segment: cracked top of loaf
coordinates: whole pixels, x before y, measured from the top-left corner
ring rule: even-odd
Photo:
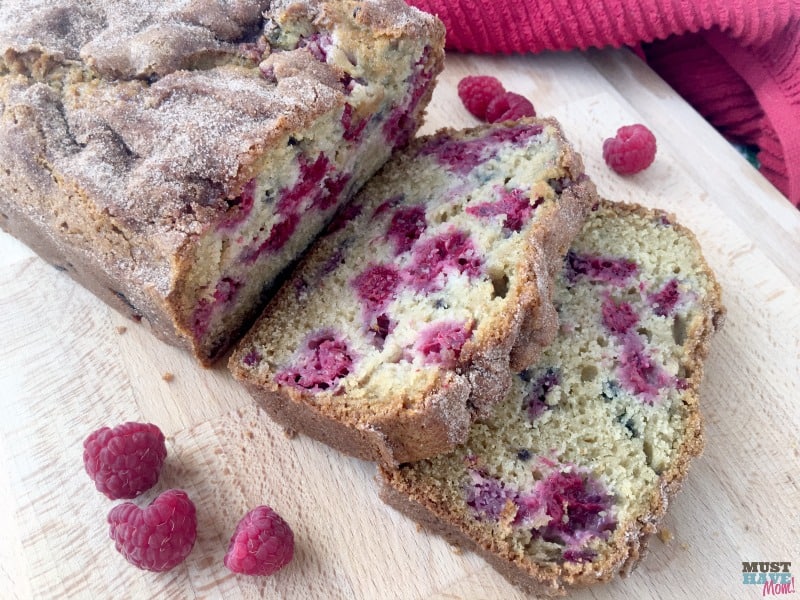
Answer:
[[[438,39],[444,37],[437,19],[406,6],[402,0],[343,1],[299,0],[170,0],[27,0],[0,4],[0,162],[13,179],[15,191],[28,189],[43,202],[66,194],[81,204],[89,197],[89,210],[110,217],[127,236],[140,236],[162,251],[176,250],[188,235],[201,233],[211,219],[224,210],[258,169],[266,148],[296,129],[309,126],[317,116],[343,102],[343,73],[336,66],[315,60],[309,49],[296,47],[300,38],[324,30],[347,40],[346,47],[358,48],[422,37]],[[394,65],[377,61],[370,76]]]

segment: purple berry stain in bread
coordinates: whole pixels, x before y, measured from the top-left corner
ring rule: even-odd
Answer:
[[[500,149],[509,144],[521,146],[530,139],[542,133],[542,127],[537,124],[494,130],[484,137],[468,141],[451,140],[446,138],[434,139],[420,149],[420,154],[435,156],[439,163],[452,172],[463,175],[468,173],[476,167],[494,157]]]
[[[435,74],[429,69],[424,69],[431,51],[430,47],[426,45],[420,58],[415,65],[415,69],[408,81],[411,91],[406,98],[405,102],[391,112],[383,126],[383,134],[389,144],[394,148],[406,145],[411,137],[411,131],[417,129],[414,125],[414,115]]]
[[[284,190],[278,201],[277,208],[281,214],[298,212],[303,199],[309,197],[313,192],[318,190],[323,179],[331,166],[329,159],[321,152],[314,162],[310,162],[303,154],[299,159],[300,174],[296,183],[291,188]]]
[[[617,303],[610,296],[605,298],[602,304],[602,318],[604,326],[613,334],[617,335],[621,335],[625,334],[633,328],[639,321],[639,317],[629,303],[624,301]]]
[[[488,519],[494,521],[498,520],[507,504],[515,494],[507,490],[501,481],[492,477],[487,477],[472,468],[469,472],[471,479],[466,491],[466,504],[474,510],[475,517],[479,520]]]
[[[462,322],[447,321],[433,323],[421,331],[419,339],[414,348],[425,357],[424,364],[440,364],[449,368],[454,366],[458,360],[463,346],[472,334],[472,327]]]
[[[341,119],[341,123],[344,131],[343,136],[344,139],[351,142],[355,142],[359,141],[369,121],[368,119],[353,120],[353,106],[350,104],[345,104]]]
[[[394,243],[396,253],[400,254],[409,250],[427,227],[424,207],[419,205],[400,208],[393,215],[388,227],[387,236]]]
[[[379,264],[370,266],[353,280],[353,284],[360,299],[370,314],[382,311],[391,300],[400,282],[400,274],[393,266]]]
[[[404,194],[397,194],[387,199],[375,208],[373,213],[373,217],[377,217],[389,210],[395,207],[402,202],[404,198]]]
[[[350,179],[350,174],[346,173],[342,173],[326,180],[323,187],[314,198],[312,205],[313,207],[323,211],[326,211],[337,203],[341,194],[346,187]]]
[[[630,279],[638,273],[638,267],[635,262],[622,258],[618,258],[578,254],[570,250],[566,258],[568,270],[566,275],[570,281],[574,281],[580,275],[588,277],[591,281],[607,283],[621,287],[627,284]]]
[[[546,402],[547,395],[552,388],[560,384],[560,377],[557,370],[549,368],[537,380],[531,388],[529,393],[523,401],[523,406],[526,411],[528,416],[532,421],[540,417],[543,413],[551,408]]]
[[[587,472],[583,473],[574,467],[563,465],[535,484],[531,491],[518,494],[514,499],[517,511],[513,524],[520,527],[529,526],[534,537],[540,537],[546,541],[566,546],[563,556],[564,560],[574,560],[588,551],[582,547],[593,538],[606,538],[617,525],[612,513],[613,496],[607,493],[601,482]]]
[[[333,44],[330,34],[317,32],[309,36],[301,37],[298,43],[298,48],[306,48],[312,55],[316,59],[321,62],[326,62],[328,53]]]
[[[500,186],[496,191],[499,199],[493,202],[483,203],[467,207],[466,212],[480,218],[490,218],[500,215],[505,215],[504,224],[505,228],[514,232],[519,232],[530,218],[533,211],[542,201],[542,199],[535,200],[533,205],[523,190],[517,189],[508,190]]]
[[[304,201],[310,198],[312,207],[322,210],[326,210],[335,205],[348,182],[351,175],[344,173],[325,179],[333,169],[330,160],[323,152],[312,162],[302,154],[299,158],[299,176],[295,184],[281,192],[276,205],[276,212],[281,220],[273,225],[267,237],[261,241],[257,239],[242,254],[242,260],[249,264],[253,263],[265,253],[277,253],[282,249],[294,233],[299,223]]]
[[[487,145],[485,139],[479,139],[466,142],[444,138],[439,138],[431,141],[420,149],[420,154],[435,156],[438,163],[454,173],[465,175],[471,171],[477,166],[491,157],[491,153],[486,151]]]
[[[678,283],[676,279],[672,279],[659,291],[651,295],[649,299],[653,305],[653,312],[660,316],[666,316],[672,313],[679,299],[680,294],[678,288]]]
[[[647,404],[653,404],[660,389],[670,385],[674,379],[660,367],[658,363],[652,360],[646,353],[643,343],[636,333],[630,333],[624,336],[623,347],[619,359],[619,368],[620,380],[623,388],[635,395],[639,395]]]
[[[220,230],[229,230],[234,229],[246,219],[253,208],[256,179],[252,179],[245,184],[239,197],[235,200],[230,202],[231,207],[227,215],[216,227]]]
[[[214,312],[220,308],[228,304],[234,300],[238,291],[243,283],[232,278],[227,277],[222,279],[218,282],[211,299],[203,298],[199,301],[194,311],[192,321],[192,329],[194,334],[201,337],[207,330]]]
[[[564,547],[562,557],[564,561],[581,562],[594,558],[594,552],[586,546],[594,538],[606,539],[617,524],[612,508],[614,500],[613,495],[609,494],[601,482],[588,472],[568,464],[558,464],[539,457],[537,464],[550,471],[544,478],[539,480],[528,490],[520,491],[498,479],[488,475],[477,468],[470,468],[464,492],[465,502],[471,509],[474,518],[479,521],[487,520],[497,522],[507,515],[513,527],[530,530],[532,536]],[[530,460],[530,453],[525,451],[525,461]]]
[[[298,214],[294,213],[290,213],[283,216],[283,219],[277,223],[271,228],[269,236],[258,246],[254,253],[249,253],[245,255],[245,262],[255,262],[263,253],[276,253],[281,250],[292,235],[296,229],[300,218]]]
[[[242,357],[242,361],[246,366],[252,367],[260,363],[263,358],[260,352],[254,348]]]
[[[336,391],[340,380],[352,372],[354,362],[354,354],[350,349],[346,341],[338,338],[333,331],[321,331],[310,336],[298,351],[293,364],[276,373],[275,381],[280,384],[316,393],[324,391]]]
[[[436,281],[440,274],[452,271],[465,274],[470,277],[476,277],[480,275],[482,270],[482,261],[468,233],[455,229],[451,230],[416,244],[412,250],[412,264],[405,270],[404,277],[409,284],[418,291],[434,291],[441,288],[441,282]]]

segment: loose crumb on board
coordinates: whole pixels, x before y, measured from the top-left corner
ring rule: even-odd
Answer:
[[[167,382],[170,382],[174,380],[175,376],[170,372],[166,372],[162,375],[162,379]]]
[[[119,335],[122,335],[126,333],[127,331],[127,327],[125,326],[119,326],[115,328],[117,329],[116,330]]]
[[[659,538],[664,544],[668,544],[672,541],[674,537],[672,533],[669,529],[665,528],[660,528],[657,534]]]

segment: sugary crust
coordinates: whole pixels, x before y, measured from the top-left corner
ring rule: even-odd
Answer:
[[[375,0],[369,3],[292,0],[271,3],[264,0],[147,2],[140,0],[88,3],[66,0],[44,3],[33,1],[2,3],[0,10],[0,225],[115,307],[146,321],[164,341],[190,348],[186,327],[177,317],[185,308],[184,283],[198,238],[219,220],[255,173],[266,168],[264,161],[268,150],[292,132],[308,128],[322,115],[344,104],[343,86],[334,68],[312,59],[307,49],[279,54],[272,81],[260,75],[259,62],[270,48],[255,48],[266,18],[277,18],[281,11],[301,13],[325,26],[349,18],[379,39],[431,39],[430,66],[438,73],[443,61],[443,30],[439,21],[396,0]],[[419,111],[431,96],[428,89]]]
[[[441,372],[418,397],[407,397],[404,390],[396,390],[397,398],[387,400],[385,413],[356,415],[340,410],[336,402],[318,403],[294,388],[278,388],[269,369],[255,374],[240,363],[250,347],[258,347],[259,323],[294,307],[293,281],[323,262],[339,247],[341,234],[329,237],[309,252],[290,280],[267,308],[262,318],[240,343],[229,364],[235,377],[245,382],[253,395],[274,419],[288,429],[306,433],[350,455],[391,465],[418,460],[445,452],[466,440],[469,425],[506,395],[512,372],[538,354],[555,336],[558,324],[552,301],[551,280],[571,241],[580,229],[589,208],[596,199],[595,187],[584,175],[581,159],[564,139],[559,124],[551,119],[529,120],[555,129],[562,150],[556,162],[568,183],[557,201],[541,207],[540,224],[531,232],[517,270],[522,279],[514,307],[493,325],[490,337],[465,345],[456,369]],[[400,161],[410,160],[420,147],[436,136],[468,137],[482,128],[458,131],[446,129],[412,142]]]
[[[670,500],[679,490],[686,475],[691,460],[702,452],[704,442],[698,392],[703,375],[703,362],[707,355],[711,337],[723,324],[725,312],[721,299],[721,290],[712,272],[703,259],[699,244],[691,231],[676,223],[672,215],[633,204],[623,204],[602,200],[592,208],[621,216],[633,214],[648,220],[660,215],[691,242],[702,266],[700,270],[708,279],[707,298],[703,305],[703,315],[687,333],[688,355],[688,384],[683,400],[686,410],[684,437],[669,467],[659,476],[659,484],[650,496],[647,510],[634,520],[619,525],[608,543],[612,550],[602,561],[538,565],[520,560],[503,542],[487,537],[482,529],[459,526],[448,518],[450,509],[431,500],[436,494],[421,485],[411,486],[398,470],[380,466],[378,472],[381,499],[388,504],[417,522],[431,532],[443,537],[450,543],[476,552],[512,583],[529,593],[544,596],[563,596],[568,588],[583,587],[610,580],[617,572],[626,577],[645,555],[648,540],[665,514]]]

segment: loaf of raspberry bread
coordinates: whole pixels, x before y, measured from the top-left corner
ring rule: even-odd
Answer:
[[[316,237],[337,210],[386,160],[394,148],[404,146],[417,130],[443,62],[444,29],[436,18],[409,7],[401,0],[253,0],[139,1],[22,0],[0,3],[0,225],[119,310],[146,323],[164,340],[191,350],[203,364],[211,364],[258,315],[277,277]]]
[[[558,124],[551,120],[528,120],[456,132],[449,129],[414,141],[406,152],[396,155],[331,224],[331,233],[317,243],[232,355],[230,365],[235,376],[243,381],[272,417],[287,428],[306,433],[354,456],[391,464],[436,455],[465,440],[469,423],[506,394],[514,367],[526,364],[555,334],[557,324],[551,300],[551,279],[595,198],[594,187],[583,174],[581,161],[564,139]]]
[[[642,556],[647,541],[685,476],[690,461],[703,446],[698,394],[710,337],[724,317],[719,288],[692,234],[664,213],[603,201],[594,208],[566,257],[554,287],[560,323],[559,335],[535,364],[516,375],[510,392],[489,416],[472,425],[467,442],[449,454],[380,471],[383,500],[453,543],[478,552],[507,578],[529,592],[556,596],[571,586],[582,586],[608,580],[616,571],[626,575]]]

